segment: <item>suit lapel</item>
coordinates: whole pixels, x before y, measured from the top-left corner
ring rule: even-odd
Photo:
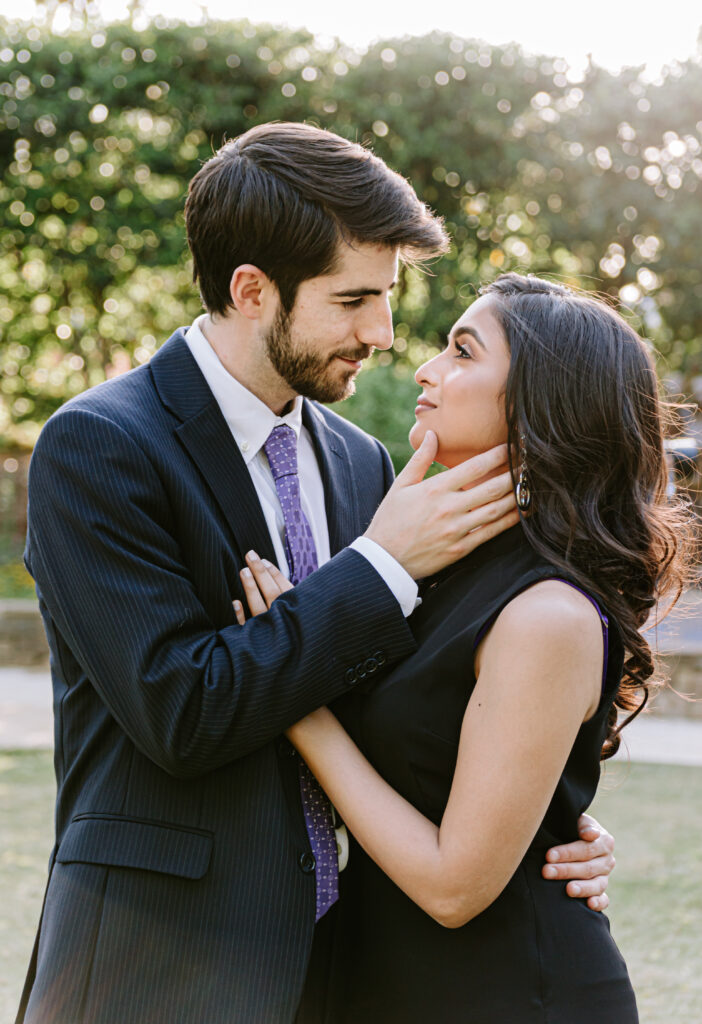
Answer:
[[[150,365],[154,381],[162,401],[181,421],[175,429],[176,436],[192,458],[230,525],[241,559],[251,547],[261,556],[275,562],[275,555],[261,506],[249,472],[223,415],[184,339],[184,331],[180,328],[152,359]]]
[[[159,350],[150,362],[152,377],[162,402],[180,421],[175,430],[176,436],[192,458],[230,525],[241,558],[251,548],[275,563],[275,554],[258,496],[245,463],[219,407],[185,341],[185,328],[180,328]],[[306,399],[303,404],[303,421],[312,438],[323,481],[331,554],[335,554],[357,537],[362,529],[348,447],[342,436],[329,425],[322,411]]]
[[[305,400],[303,406],[303,421],[312,438],[321,472],[325,496],[325,506],[329,532],[330,550],[332,556],[353,541],[361,533],[361,523],[348,448],[343,437],[330,427],[323,414],[312,402]]]

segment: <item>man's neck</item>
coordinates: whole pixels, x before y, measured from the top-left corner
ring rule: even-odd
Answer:
[[[229,374],[280,417],[288,412],[297,396],[275,371],[268,361],[263,350],[263,342],[247,324],[235,322],[232,316],[213,318],[208,315],[198,324],[205,338]]]

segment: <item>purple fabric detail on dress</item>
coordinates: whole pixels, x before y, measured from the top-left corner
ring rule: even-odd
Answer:
[[[601,689],[603,693],[605,688],[608,664],[609,643],[608,639],[609,627],[608,618],[603,612],[598,603],[590,594],[574,583],[564,578],[553,577],[552,578],[564,583],[580,592],[593,605],[599,616],[601,621],[603,634],[603,669]]]
[[[292,583],[297,584],[318,568],[317,552],[309,523],[302,509],[298,474],[297,439],[292,427],[282,424],[274,428],[263,447],[271,468],[285,523],[285,549]],[[298,758],[300,788],[305,824],[315,862],[316,902],[316,921],[320,919],[339,897],[338,853],[331,804],[316,779],[302,759]]]

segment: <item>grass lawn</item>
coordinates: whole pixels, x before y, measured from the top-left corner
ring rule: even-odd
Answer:
[[[0,598],[35,598],[34,581],[27,572],[21,560],[17,559],[10,562],[0,562]]]
[[[617,763],[608,765],[593,812],[616,834],[618,864],[610,890],[612,905],[610,912],[613,933],[628,963],[639,1003],[641,1024],[692,1024],[702,1021],[702,884],[702,769]],[[45,881],[46,864],[52,842],[53,778],[50,752],[0,752],[0,884],[2,911],[0,918],[0,1021],[12,1021],[33,942]]]
[[[49,751],[28,751],[19,753],[0,751],[0,919],[0,1021],[13,1022],[31,952],[45,887],[48,858],[53,844],[53,807],[55,795],[52,756]]]
[[[638,1001],[641,1024],[700,1024],[702,1017],[702,769],[617,762],[607,764],[592,813],[617,836],[617,867],[609,889],[612,905],[608,912],[614,937],[627,962]]]

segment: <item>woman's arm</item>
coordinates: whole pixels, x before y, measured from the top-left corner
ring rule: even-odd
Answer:
[[[603,650],[600,620],[589,602],[575,590],[557,581],[545,581],[516,598],[503,611],[478,651],[478,679],[463,721],[455,776],[442,822],[438,828],[380,778],[328,709],[321,709],[291,728],[287,733],[364,849],[403,891],[437,921],[447,927],[459,927],[486,908],[503,889],[521,861],[544,816],[581,723],[596,709],[600,691]]]

